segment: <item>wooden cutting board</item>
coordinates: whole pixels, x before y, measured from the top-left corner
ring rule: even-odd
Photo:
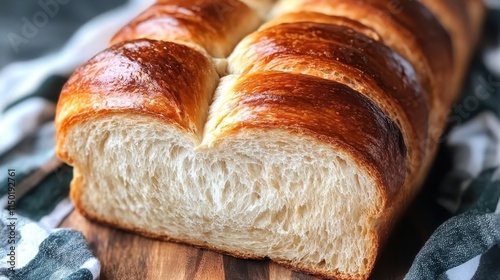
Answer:
[[[90,221],[75,211],[66,218],[61,227],[71,228],[79,230],[85,235],[94,254],[101,262],[101,279],[160,279],[191,280],[195,279],[260,280],[316,280],[317,278],[288,270],[270,261],[262,261],[242,260],[189,246],[149,239],[130,233],[104,226]],[[403,279],[422,243],[423,239],[419,234],[421,230],[412,223],[411,214],[398,226],[380,258],[371,279],[389,280],[394,279]]]

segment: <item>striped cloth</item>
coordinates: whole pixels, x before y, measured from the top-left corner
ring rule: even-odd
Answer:
[[[70,14],[64,21],[69,27],[81,24],[82,18],[75,19],[72,15],[86,9],[90,16],[101,14],[82,26],[63,46],[54,40],[53,52],[30,61],[10,63],[10,59],[0,56],[0,90],[0,204],[3,209],[0,224],[0,279],[96,279],[99,274],[100,263],[91,254],[82,235],[77,231],[66,229],[56,229],[66,215],[74,209],[68,197],[72,169],[59,161],[55,156],[54,113],[59,91],[73,70],[107,45],[108,40],[117,29],[150,4],[152,0],[131,0],[124,4],[124,0],[105,1],[107,5],[96,4],[104,1],[71,2],[67,0],[33,1],[33,17],[24,17],[30,22],[38,12],[43,11],[51,21]],[[500,30],[500,0],[489,0],[490,10],[483,47],[477,54],[469,74],[462,98],[451,111],[449,130],[443,138],[443,149],[451,150],[453,166],[442,179],[439,195],[433,199],[449,212],[451,218],[437,229],[416,257],[405,279],[500,279]],[[22,51],[36,45],[36,36],[28,42],[22,31],[24,21],[18,19],[20,28],[2,36],[0,47],[9,49],[13,57],[22,59]],[[15,244],[15,270],[10,263],[11,244]],[[39,3],[54,3],[48,11]],[[8,188],[15,181],[15,192]],[[15,207],[8,207],[15,196]],[[11,221],[15,221],[15,229],[11,228]],[[100,7],[89,11],[91,5]],[[111,7],[116,8],[100,14]],[[50,29],[50,20],[45,28]]]
[[[500,109],[500,0],[486,1],[490,8],[485,28],[483,47],[477,54],[468,76],[468,82],[461,99],[453,108],[449,119],[450,125],[449,132],[442,138],[452,153],[452,169],[446,176],[441,186],[439,195],[436,199],[441,206],[454,216],[442,224],[433,234],[416,257],[406,279],[448,279],[452,280],[487,279],[500,279]]]
[[[73,70],[104,48],[112,35],[122,26],[153,2],[141,0],[125,2],[124,0],[75,2],[56,0],[50,1],[35,1],[30,5],[20,1],[17,7],[21,7],[31,15],[13,19],[19,20],[19,27],[1,37],[2,53],[12,52],[14,56],[22,57],[23,52],[38,51],[32,47],[52,35],[53,48],[62,47],[58,51],[30,61],[11,63],[0,70],[0,203],[2,209],[0,223],[0,280],[5,279],[64,279],[69,280],[98,279],[101,264],[92,254],[83,235],[78,231],[67,229],[55,229],[74,208],[68,197],[72,171],[70,167],[63,164],[55,157],[55,131],[54,122],[55,106],[61,88]],[[56,42],[62,40],[60,34],[79,27],[85,17],[81,14],[87,14],[86,19],[94,18],[78,30],[68,42]],[[13,26],[2,21],[7,15],[2,15],[2,11],[8,13],[16,10],[10,3],[0,9],[0,25]],[[44,13],[48,19],[59,23],[39,25]],[[44,29],[52,29],[53,33],[43,34]],[[0,63],[10,59],[1,57]],[[107,13],[95,16],[111,8]],[[31,43],[22,40],[33,39]]]
[[[489,111],[482,112],[474,118],[453,130],[450,135],[447,142],[454,152],[454,169],[448,176],[442,187],[442,196],[438,198],[441,205],[456,215],[447,221],[437,229],[419,253],[406,277],[408,279],[500,279],[500,124],[498,116],[500,115],[500,103],[497,103],[497,109],[496,114]]]

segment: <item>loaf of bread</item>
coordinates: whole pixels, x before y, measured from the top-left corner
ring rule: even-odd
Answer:
[[[280,0],[160,0],[115,34],[109,47],[75,71],[64,87],[57,108],[57,155],[74,168],[71,196],[78,210],[91,219],[150,237],[190,244],[243,258],[269,258],[292,269],[329,278],[346,279],[366,279],[373,268],[378,254],[395,222],[418,191],[435,154],[438,138],[444,127],[447,114],[456,98],[483,16],[482,0]]]

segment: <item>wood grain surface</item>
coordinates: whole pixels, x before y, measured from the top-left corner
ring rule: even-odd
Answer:
[[[261,261],[243,260],[184,245],[150,239],[95,223],[88,220],[75,211],[66,218],[61,227],[76,229],[82,231],[89,243],[90,248],[102,264],[101,279],[173,279],[177,280],[208,279],[244,280],[248,279],[263,280],[314,280],[318,278],[289,270],[268,260]],[[408,270],[416,254],[427,237],[428,233],[422,232],[422,227],[415,225],[414,221],[419,219],[422,214],[413,209],[405,217],[395,230],[379,260],[373,274],[370,279],[379,279],[383,280],[402,279]]]

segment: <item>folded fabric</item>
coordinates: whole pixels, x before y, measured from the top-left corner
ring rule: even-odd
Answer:
[[[449,136],[448,143],[455,150],[454,169],[447,181],[454,183],[442,185],[443,195],[439,199],[443,206],[458,214],[439,227],[425,245],[416,258],[406,279],[448,279],[452,280],[467,279],[500,279],[500,122],[496,115],[490,112],[486,112],[454,130]],[[500,105],[497,112],[500,113]]]
[[[455,216],[440,226],[426,243],[415,259],[406,279],[441,279],[460,280],[483,279],[500,279],[500,76],[500,9],[500,2],[489,1],[491,8],[486,25],[487,32],[484,36],[486,47],[471,67],[466,88],[461,99],[454,107],[450,116],[451,130],[443,138],[452,153],[453,168],[447,175],[440,189],[440,194],[437,200],[441,206]]]
[[[115,31],[152,2],[136,0],[114,9],[95,18],[80,28],[61,50],[35,60],[11,64],[0,70],[0,206],[9,210],[3,210],[0,225],[0,279],[98,279],[100,267],[99,260],[93,257],[82,234],[73,230],[55,229],[73,209],[73,205],[68,197],[72,171],[70,167],[62,164],[55,156],[55,129],[54,125],[55,107],[61,88],[73,70],[99,51],[105,48],[109,39]],[[112,0],[116,7],[125,0]],[[15,257],[9,256],[12,246]],[[15,201],[15,207],[11,207],[11,201]],[[8,220],[13,216],[17,220]]]
[[[37,279],[92,280],[98,277],[100,269],[100,263],[92,254],[88,248],[84,236],[78,231],[66,229],[60,229],[49,232],[40,227],[38,224],[20,216],[11,215],[10,211],[3,210],[0,222],[2,240],[0,240],[0,255],[2,258],[0,262],[8,265],[0,267],[0,279],[17,279],[22,280]],[[15,238],[15,242],[9,242]]]

